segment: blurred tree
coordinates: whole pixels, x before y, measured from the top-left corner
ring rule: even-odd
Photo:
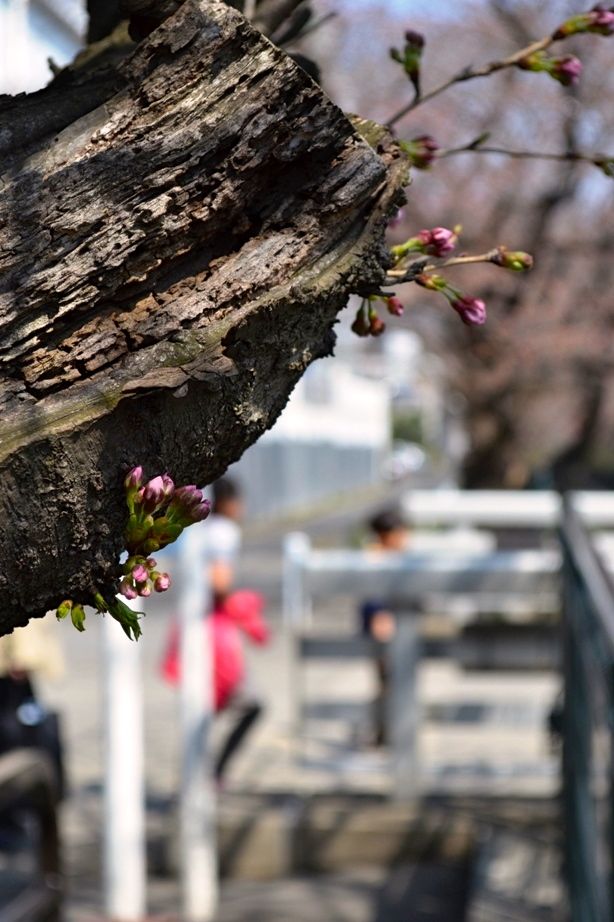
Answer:
[[[614,483],[614,388],[611,326],[614,322],[613,182],[589,164],[509,157],[477,151],[441,158],[428,173],[416,172],[402,224],[392,231],[397,242],[425,226],[465,224],[460,246],[481,253],[504,240],[534,254],[537,263],[529,280],[475,266],[471,288],[486,298],[491,316],[485,327],[460,329],[456,318],[443,311],[438,317],[414,285],[397,290],[409,309],[405,322],[418,329],[432,348],[445,357],[449,386],[464,395],[469,447],[462,472],[466,487],[526,486],[535,475],[562,488]],[[427,15],[401,16],[397,6],[373,3],[357,7],[342,0],[319,0],[320,14],[336,9],[338,17],[306,44],[321,64],[327,91],[345,107],[382,121],[410,95],[405,77],[393,63],[382,65],[383,47],[398,45],[404,28],[416,29],[426,35],[423,81],[427,91],[467,64],[495,59],[538,37],[577,10],[577,5],[559,1],[545,5],[497,0],[431,7]],[[564,89],[543,78],[513,68],[484,81],[456,85],[428,105],[416,109],[397,126],[401,138],[430,134],[445,148],[461,147],[486,130],[491,136],[484,146],[517,151],[608,151],[614,147],[611,101],[614,95],[610,44],[595,40],[588,56],[580,38],[569,45],[587,61],[579,86]]]

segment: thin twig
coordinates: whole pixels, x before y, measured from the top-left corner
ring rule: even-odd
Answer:
[[[558,153],[533,151],[513,150],[492,146],[477,146],[467,145],[460,147],[440,150],[434,155],[438,158],[444,158],[465,152],[470,153],[501,154],[512,158],[527,159],[540,159],[562,161],[582,161],[597,165],[595,161],[608,160],[614,160],[614,156],[591,155],[572,151]]]
[[[408,267],[389,270],[384,285],[393,285],[402,282],[414,281],[417,276],[425,272],[432,272],[439,269],[460,265],[464,265],[480,263],[490,263],[498,256],[498,249],[494,249],[485,253],[471,256],[460,256],[452,257],[438,264],[430,263],[422,257],[411,263]]]
[[[439,86],[427,93],[416,97],[391,117],[388,122],[389,127],[393,126],[400,120],[420,105],[431,100],[445,91],[455,84],[482,77],[516,65],[523,59],[548,48],[554,41],[551,35],[530,44],[504,59],[476,68],[466,68]]]

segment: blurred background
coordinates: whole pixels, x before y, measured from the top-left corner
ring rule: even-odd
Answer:
[[[446,157],[427,172],[415,172],[392,244],[429,227],[463,225],[461,249],[480,253],[502,243],[534,254],[537,266],[527,279],[479,265],[458,273],[459,286],[488,303],[489,321],[483,328],[465,328],[443,302],[413,285],[397,289],[407,311],[378,339],[360,340],[349,331],[358,303],[350,304],[339,322],[336,356],[309,367],[276,425],[228,472],[243,493],[242,545],[233,562],[233,586],[262,592],[272,636],[266,648],[249,647],[245,656],[264,711],[218,788],[218,857],[224,878],[217,918],[349,922],[586,920],[609,922],[611,915],[611,833],[612,597],[608,581],[614,464],[612,182],[591,165],[473,153]],[[312,0],[314,29],[292,48],[319,62],[324,89],[343,109],[384,123],[409,97],[409,84],[387,54],[409,27],[426,35],[422,77],[428,89],[468,64],[493,60],[550,31],[583,5],[569,2]],[[454,88],[398,125],[400,138],[431,134],[443,148],[456,148],[488,130],[494,146],[515,150],[611,152],[614,148],[612,43],[591,35],[568,43],[586,64],[579,87],[564,90],[548,77],[514,70]],[[66,665],[62,679],[35,674],[37,698],[61,718],[68,791],[59,813],[67,893],[63,918],[83,922],[110,916],[100,858],[104,833],[104,729],[109,707],[102,692],[110,666],[100,618],[90,617],[85,635],[57,625]],[[181,605],[181,581],[149,605],[136,661],[144,719],[148,911],[152,918],[177,918],[180,897],[178,809],[182,739],[175,692],[159,675],[172,619]],[[39,88],[82,47],[88,22],[81,0],[0,0],[0,92],[12,94]],[[568,643],[587,653],[574,665],[561,640],[561,555],[565,580],[575,579]],[[404,541],[387,555],[371,520],[382,511],[397,517]],[[595,502],[579,499],[562,546],[556,532],[564,517],[558,491],[595,490]],[[17,863],[9,835],[4,867],[8,901]],[[562,771],[561,735],[582,762]],[[190,551],[179,548],[166,556],[173,577]],[[232,723],[223,712],[213,727],[218,747]],[[565,840],[576,830],[579,855],[565,853]],[[374,632],[372,613],[391,611]],[[145,915],[129,909],[116,917],[133,921]]]

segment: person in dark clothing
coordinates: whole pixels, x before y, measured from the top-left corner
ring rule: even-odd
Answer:
[[[409,527],[405,519],[396,508],[382,510],[372,517],[368,524],[374,539],[368,546],[369,550],[384,553],[403,553],[408,549],[410,537]],[[376,598],[363,601],[360,607],[360,633],[382,644],[388,644],[394,637],[396,626],[394,614],[389,609],[385,600]],[[386,710],[390,678],[388,660],[385,649],[375,660],[377,679],[377,695],[374,703],[375,745],[380,746],[386,744]]]

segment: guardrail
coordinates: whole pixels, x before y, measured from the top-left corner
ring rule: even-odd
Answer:
[[[7,883],[6,901],[0,902],[0,919],[4,922],[59,922],[62,897],[62,884],[57,817],[57,785],[54,769],[46,754],[33,749],[14,751],[0,757],[0,812],[23,805],[36,816],[38,828],[38,835],[36,841],[38,867],[34,876],[24,876],[23,872],[13,875]]]
[[[294,720],[298,736],[302,726],[302,665],[307,660],[334,656],[343,659],[378,655],[377,645],[354,637],[313,636],[309,634],[312,606],[318,599],[342,592],[360,597],[381,598],[398,614],[395,641],[386,648],[391,677],[387,719],[392,757],[393,793],[399,799],[410,799],[419,795],[417,738],[420,722],[420,710],[415,689],[419,661],[425,650],[419,634],[418,621],[434,596],[438,599],[437,612],[445,611],[444,600],[471,602],[474,610],[505,612],[509,605],[515,613],[519,602],[529,600],[536,610],[556,611],[560,604],[559,580],[561,556],[558,551],[544,550],[488,552],[469,554],[376,553],[346,550],[313,551],[306,536],[294,533],[286,539],[284,562],[284,622],[294,637]],[[444,654],[453,655],[468,641],[460,638],[456,641],[443,640],[440,645]],[[436,653],[437,644],[430,643],[429,655]]]
[[[614,527],[614,495],[598,493],[571,493],[566,513],[561,497],[553,493],[461,493],[454,490],[411,494],[410,510],[414,522],[466,524],[508,528],[525,527],[551,529],[562,522],[563,548],[480,552],[384,554],[345,550],[314,551],[305,535],[288,535],[284,558],[284,621],[295,637],[295,722],[300,729],[302,708],[301,662],[334,656],[343,659],[377,656],[377,645],[349,636],[345,638],[313,634],[311,614],[315,602],[336,593],[382,598],[399,614],[396,639],[389,650],[392,677],[388,720],[393,754],[394,789],[397,797],[405,798],[417,795],[418,764],[416,743],[419,713],[415,692],[417,665],[422,654],[461,656],[466,636],[423,644],[419,637],[416,617],[426,610],[461,618],[487,611],[514,615],[520,611],[557,612],[561,610],[561,567],[565,573],[564,597],[568,622],[565,671],[568,685],[566,783],[574,839],[581,854],[588,855],[591,834],[600,842],[597,827],[607,813],[609,834],[614,841],[614,821],[609,818],[614,795],[612,752],[614,709],[614,615],[605,616],[612,593],[598,551],[611,572],[614,564],[611,534],[586,533],[585,528]],[[585,785],[596,782],[607,788],[604,801],[592,821],[579,803],[590,798]],[[591,854],[595,867],[589,871],[574,852],[572,864],[585,889],[607,857]],[[614,922],[614,915],[591,915],[578,908],[577,922]],[[598,773],[595,752],[607,751],[607,768]],[[587,736],[589,714],[600,740],[599,746]],[[600,634],[611,630],[611,639],[601,643]],[[506,666],[499,655],[496,666]],[[609,882],[607,899],[613,899]],[[603,711],[597,718],[598,701]],[[520,666],[518,656],[511,665]]]
[[[411,522],[416,525],[470,525],[497,529],[518,528],[541,529],[554,529],[562,522],[563,506],[561,495],[549,490],[524,491],[436,489],[410,491],[404,499],[403,506]],[[592,528],[614,528],[614,493],[607,491],[575,491],[570,494],[575,508],[581,516],[585,526]]]
[[[564,560],[563,566],[565,643],[564,648],[565,701],[563,721],[563,787],[566,822],[566,874],[570,895],[573,922],[613,922],[614,913],[614,589],[595,547],[584,527],[584,519],[575,503],[566,506],[561,532]]]

